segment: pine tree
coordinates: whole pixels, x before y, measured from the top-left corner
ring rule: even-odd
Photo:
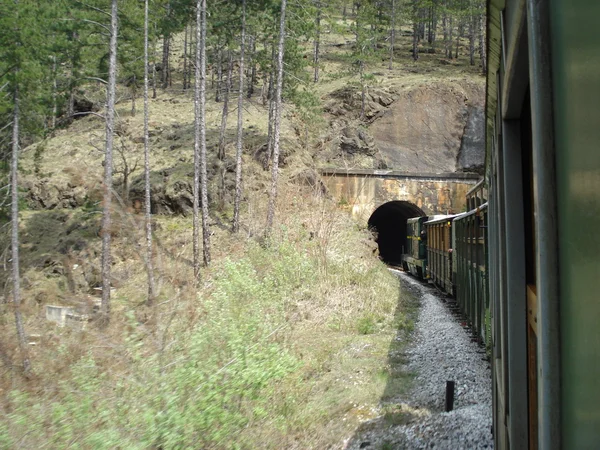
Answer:
[[[239,231],[240,219],[240,206],[242,194],[242,155],[243,133],[243,107],[244,85],[244,62],[245,48],[246,26],[246,0],[242,0],[242,17],[240,45],[239,80],[238,105],[237,130],[236,153],[236,170],[233,219],[232,230],[235,234]]]
[[[113,149],[115,114],[115,103],[117,68],[117,49],[118,15],[117,0],[111,0],[109,56],[107,92],[106,121],[106,135],[104,169],[103,190],[103,213],[101,229],[102,241],[102,260],[101,264],[102,280],[101,324],[106,326],[110,319],[111,261],[111,236],[112,220],[111,213],[112,201]]]
[[[149,53],[148,49],[149,43],[149,35],[148,0],[145,0],[144,5],[144,89],[143,95],[144,99],[144,169],[145,191],[145,223],[146,237],[146,265],[148,288],[148,292],[147,305],[151,305],[156,295],[155,290],[153,264],[151,200],[150,163],[149,144],[149,102],[148,98],[149,78],[148,68],[149,64]]]
[[[201,76],[202,54],[201,45],[202,41],[202,28],[203,24],[202,11],[202,0],[197,0],[196,13],[196,37],[195,66],[194,108],[194,169],[193,192],[193,262],[194,278],[197,284],[200,280],[200,259],[199,236],[200,227],[199,214],[200,184],[201,163],[200,152],[201,143],[200,122],[202,120],[200,95],[201,91]]]
[[[200,109],[201,115],[199,124],[200,128],[200,189],[202,213],[203,249],[203,259],[204,265],[210,264],[210,231],[209,220],[208,197],[208,186],[206,140],[206,67],[206,28],[207,30],[206,0],[201,0],[201,29],[199,42],[200,52]]]
[[[283,82],[283,64],[285,36],[285,24],[286,0],[281,0],[280,20],[279,31],[279,39],[277,55],[277,76],[275,88],[274,116],[273,143],[272,176],[272,180],[267,215],[267,221],[265,234],[268,238],[271,233],[273,225],[275,211],[275,207],[278,189],[279,163],[280,148],[279,150],[281,117],[282,107],[281,102]]]
[[[26,0],[16,0],[13,2],[0,4],[0,92],[0,118],[8,124],[1,129],[10,131],[10,198],[12,289],[12,299],[18,343],[23,369],[26,374],[32,369],[27,345],[24,322],[21,312],[19,212],[19,185],[18,172],[20,145],[24,135],[29,139],[39,133],[46,122],[45,118],[50,111],[45,108],[51,95],[39,81],[45,79],[53,63],[44,40],[44,26],[45,22],[42,18],[42,12],[37,2]]]

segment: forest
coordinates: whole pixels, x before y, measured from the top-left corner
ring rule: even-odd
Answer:
[[[388,0],[359,2],[308,0],[197,0],[0,0],[0,137],[2,196],[0,215],[4,289],[0,307],[0,357],[3,371],[0,388],[0,446],[4,448],[317,448],[337,442],[361,417],[329,426],[353,409],[338,381],[357,370],[349,348],[366,338],[374,348],[387,349],[391,332],[410,330],[412,305],[399,299],[397,282],[372,255],[373,243],[367,231],[355,224],[323,192],[314,174],[320,163],[317,149],[326,125],[324,102],[329,83],[348,82],[357,100],[353,115],[359,123],[368,123],[368,95],[384,71],[407,66],[414,72],[433,56],[452,69],[485,73],[485,6],[483,0]],[[37,201],[32,176],[48,181],[66,177],[69,188],[82,193],[70,205]],[[162,180],[180,170],[185,181],[183,207],[160,208],[156,192]],[[59,328],[41,319],[45,305],[66,305],[85,326]],[[378,385],[397,375],[383,372],[382,353],[375,353],[365,363],[378,381],[356,397],[373,398]],[[312,154],[296,157],[298,170],[291,175],[295,150]],[[398,386],[408,380],[400,373]]]

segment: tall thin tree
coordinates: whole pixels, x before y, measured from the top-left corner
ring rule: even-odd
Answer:
[[[20,273],[19,250],[19,230],[18,181],[19,134],[19,123],[20,113],[19,108],[18,69],[15,69],[15,76],[13,122],[13,136],[12,149],[11,172],[11,220],[12,230],[11,237],[13,292],[13,300],[15,320],[18,340],[23,362],[23,366],[25,373],[29,373],[31,366],[25,336],[24,326],[20,308],[21,301],[20,292]]]
[[[202,213],[203,259],[205,265],[210,263],[210,232],[208,220],[207,170],[206,139],[205,107],[206,99],[206,0],[197,0],[196,20],[197,24],[196,35],[196,60],[194,105],[195,109],[195,131],[194,154],[193,218],[194,222],[193,229],[193,240],[194,276],[197,282],[200,278],[199,235],[199,203],[201,203]]]
[[[196,11],[196,37],[195,60],[194,110],[194,169],[193,192],[193,262],[194,278],[198,284],[200,277],[200,258],[199,235],[200,228],[199,215],[200,181],[200,122],[201,118],[200,107],[201,60],[201,44],[202,0],[197,0]]]
[[[221,123],[219,135],[218,148],[218,157],[220,161],[225,161],[225,142],[229,108],[229,102],[230,94],[232,89],[233,61],[232,55],[230,50],[228,50],[228,60],[227,79],[225,85],[225,91],[223,95],[223,105],[221,119]]]
[[[107,88],[106,127],[106,134],[103,187],[103,215],[101,228],[102,240],[102,259],[101,263],[102,283],[101,323],[106,326],[110,319],[111,261],[111,228],[112,222],[111,218],[112,196],[113,156],[113,148],[115,113],[115,101],[117,66],[116,62],[117,50],[118,16],[117,0],[111,0],[111,9],[110,37],[109,50],[109,70]]]
[[[280,137],[281,114],[282,110],[281,103],[283,80],[283,65],[285,34],[285,22],[286,0],[281,0],[279,40],[277,58],[277,75],[275,91],[275,117],[273,133],[274,133],[273,142],[272,175],[272,181],[267,214],[266,230],[265,235],[268,237],[271,233],[273,225],[278,187],[279,163],[280,147],[279,149]]]
[[[319,80],[319,68],[320,46],[321,22],[322,6],[320,0],[316,0],[316,4],[315,5],[316,9],[315,28],[315,33],[313,55],[313,59],[314,73],[313,80],[316,84]]]
[[[242,155],[243,133],[243,107],[244,73],[245,40],[246,24],[246,0],[242,0],[242,19],[241,34],[239,72],[240,74],[239,82],[238,105],[237,128],[236,155],[236,172],[235,185],[234,208],[232,230],[235,234],[239,231],[240,213],[240,207],[242,192]]]
[[[392,70],[393,66],[394,49],[395,39],[395,31],[396,23],[395,25],[396,11],[396,5],[395,0],[391,0],[391,13],[390,36],[389,59],[389,70]]]
[[[201,0],[201,7],[202,11],[201,18],[201,29],[199,45],[201,49],[200,56],[201,56],[200,87],[200,110],[201,114],[200,127],[200,187],[202,214],[203,248],[203,261],[206,266],[210,263],[210,233],[209,222],[207,166],[206,131],[206,31],[207,27],[206,16],[206,0]]]
[[[150,164],[149,137],[149,103],[148,99],[149,81],[148,64],[149,66],[148,17],[148,0],[145,0],[144,9],[144,90],[143,94],[144,98],[144,163],[145,185],[145,218],[146,240],[146,264],[148,288],[148,293],[147,304],[151,305],[155,297],[155,289],[153,265],[152,236],[151,201]]]

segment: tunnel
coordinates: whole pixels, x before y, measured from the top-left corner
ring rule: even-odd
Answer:
[[[376,234],[376,240],[378,245],[380,258],[389,265],[401,265],[401,256],[406,245],[406,240],[407,234],[406,223],[407,219],[426,215],[419,207],[407,201],[392,201],[379,206],[373,213],[368,221],[368,228]]]

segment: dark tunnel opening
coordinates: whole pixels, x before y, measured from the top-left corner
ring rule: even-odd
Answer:
[[[379,249],[379,254],[381,259],[388,264],[393,265],[400,265],[403,251],[406,246],[407,229],[406,224],[407,219],[414,217],[424,216],[425,214],[418,206],[406,201],[391,201],[380,206],[375,210],[369,219],[368,224],[369,229],[377,233],[377,241]]]

